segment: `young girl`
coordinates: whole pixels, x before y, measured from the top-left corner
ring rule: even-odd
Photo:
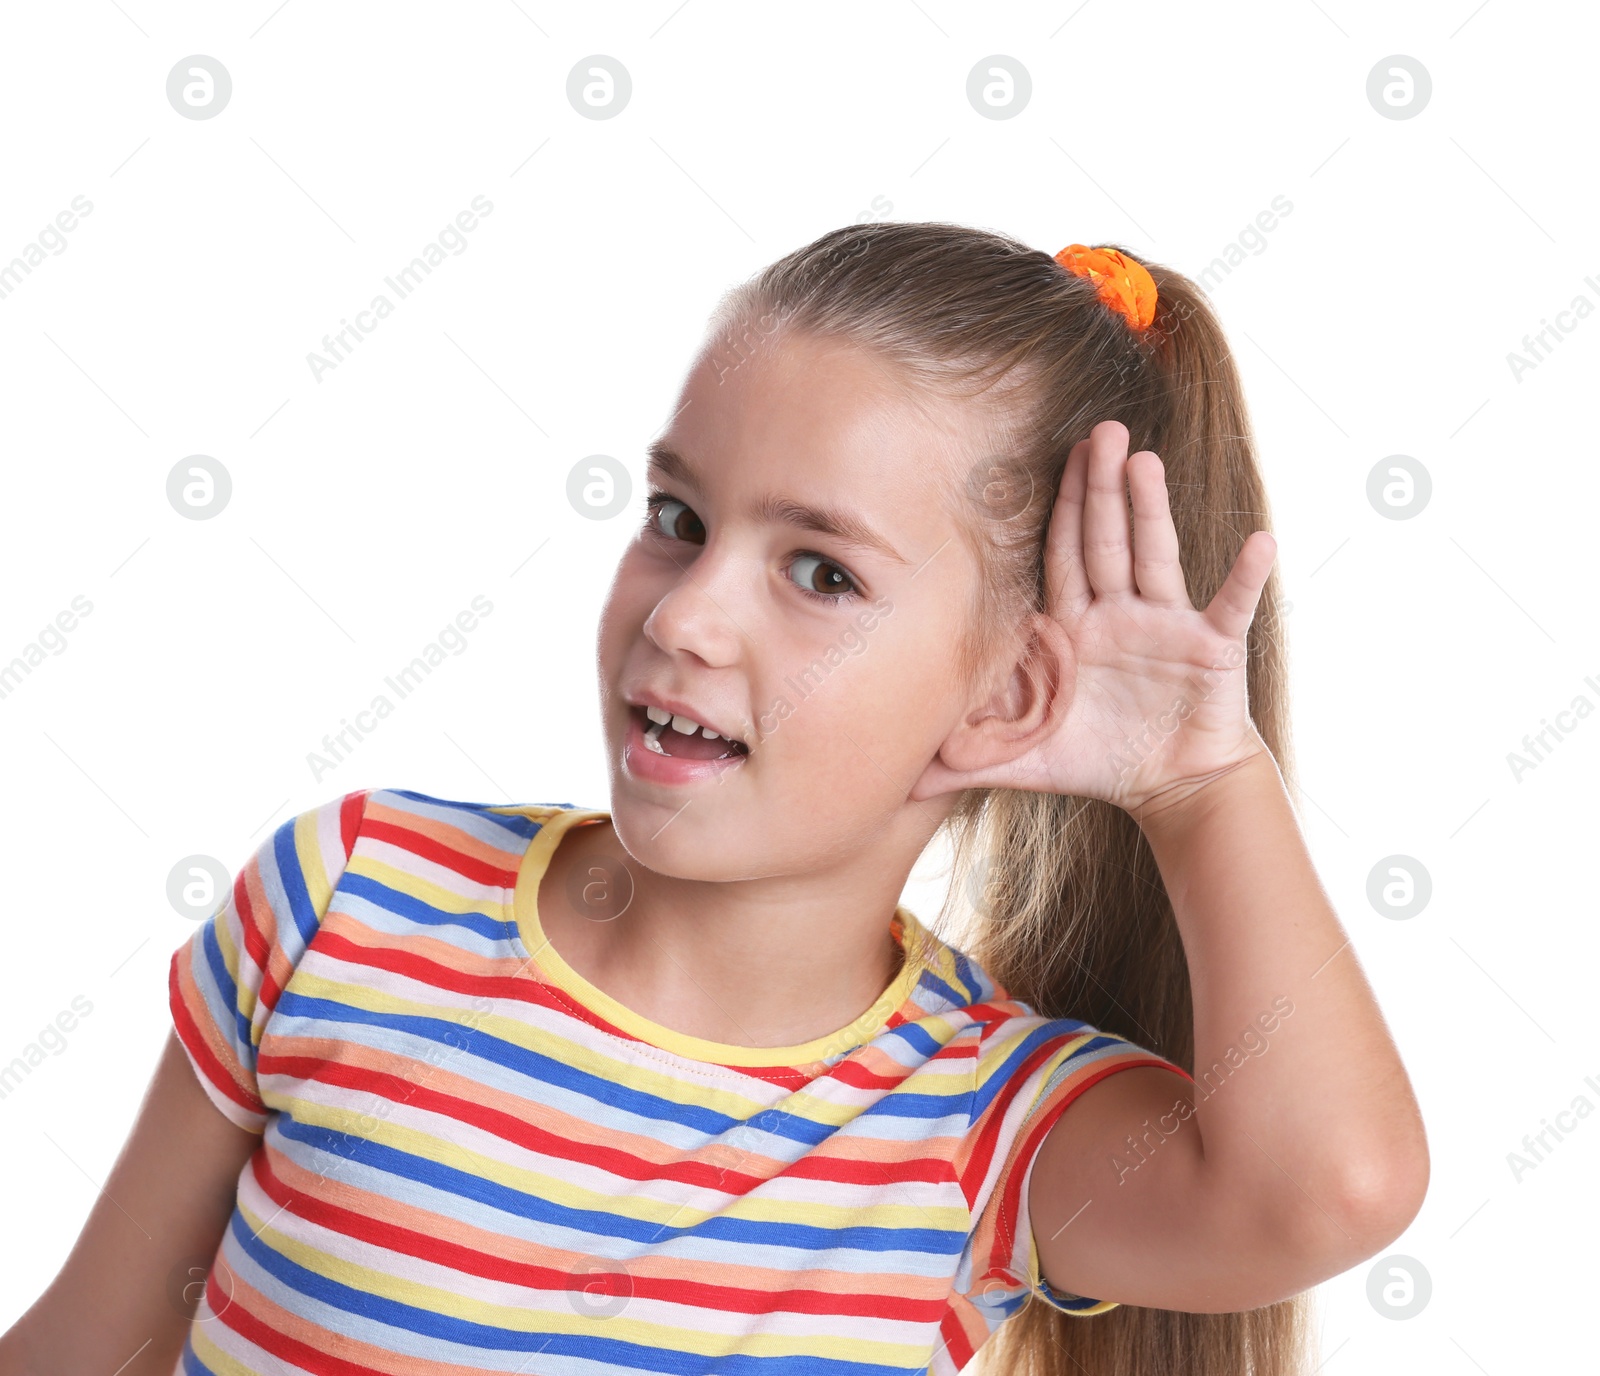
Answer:
[[[1424,1131],[1405,1071],[1310,861],[1290,799],[1276,554],[1237,374],[1213,314],[1187,278],[1113,248],[1044,251],[959,225],[883,223],[834,231],[769,267],[726,299],[650,461],[651,494],[604,605],[597,653],[611,808],[469,803],[402,789],[358,789],[286,821],[243,867],[226,902],[171,959],[172,1039],[124,1153],[61,1276],[0,1345],[0,1373],[317,1373],[398,1376],[958,1372],[994,1334],[1003,1372],[1286,1375],[1307,1369],[1305,1291],[1387,1246],[1419,1210],[1429,1171]],[[955,849],[950,911],[974,898],[977,922],[962,950],[898,903],[908,874],[941,829]]]

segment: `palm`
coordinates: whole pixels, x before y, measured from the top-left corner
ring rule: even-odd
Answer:
[[[1153,607],[1135,597],[1100,596],[1078,615],[1065,612],[1056,615],[1077,650],[1077,677],[1072,696],[1056,732],[1016,760],[1013,786],[1105,799],[1131,809],[1174,780],[1200,778],[1229,761],[1246,741],[1248,728],[1241,654],[1235,641],[1214,631],[1201,612]]]
[[[1118,422],[1100,422],[1069,456],[1050,524],[1046,562],[1051,620],[1066,680],[1061,682],[1053,722],[1022,755],[980,771],[954,771],[935,764],[929,782],[941,789],[992,785],[1105,799],[1136,813],[1154,797],[1193,785],[1265,748],[1249,719],[1246,700],[1244,638],[1275,556],[1275,541],[1260,531],[1248,538],[1221,588],[1204,611],[1196,610],[1187,595],[1161,462],[1154,454],[1127,455],[1128,431]],[[1130,541],[1126,492],[1132,493],[1135,540]]]

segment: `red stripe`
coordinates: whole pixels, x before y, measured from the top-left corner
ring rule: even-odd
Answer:
[[[782,1167],[779,1173],[785,1177],[847,1184],[868,1185],[920,1183],[937,1184],[951,1182],[952,1173],[947,1162],[940,1157],[917,1157],[886,1163],[828,1154],[824,1147],[815,1147],[797,1161]]]
[[[969,1013],[974,1022],[983,1024],[987,1032],[1022,1013],[1022,1006],[1013,1001],[997,999],[968,1005],[963,1011]]]
[[[244,951],[263,973],[256,997],[270,1009],[274,1006],[280,990],[269,968],[272,940],[267,936],[259,923],[256,910],[250,899],[249,888],[252,877],[261,884],[259,851],[246,862],[235,881],[233,888],[233,904],[241,926]],[[268,899],[265,906],[273,915],[276,931],[281,937],[281,924]],[[242,972],[236,969],[233,973],[237,983]],[[271,849],[273,841],[265,844]]]
[[[858,1060],[847,1060],[839,1062],[831,1069],[831,1078],[852,1088],[867,1090],[889,1091],[906,1082],[915,1070],[931,1065],[938,1054],[909,1071],[902,1067],[897,1067],[898,1074],[882,1074],[874,1071]],[[952,1096],[955,1100],[961,1096]]]
[[[883,1318],[922,1324],[937,1319],[947,1304],[947,1297],[914,1301],[892,1293],[830,1292],[803,1287],[761,1292],[744,1287],[628,1273],[620,1261],[617,1272],[592,1274],[585,1271],[518,1261],[388,1222],[373,1213],[351,1210],[294,1190],[272,1171],[266,1153],[257,1153],[250,1164],[263,1192],[297,1217],[363,1243],[420,1258],[447,1268],[493,1280],[557,1292],[605,1288],[606,1293],[647,1298],[721,1312],[748,1314],[789,1313]],[[699,1268],[700,1262],[680,1262],[685,1269]]]
[[[197,936],[193,936],[184,945],[174,952],[169,963],[169,1001],[176,1031],[182,1043],[199,1065],[212,1085],[227,1098],[253,1113],[264,1113],[264,1104],[259,1098],[241,1089],[228,1069],[215,1055],[202,1034],[184,998],[178,971],[179,962],[192,952]]]
[[[958,1371],[963,1370],[973,1358],[977,1349],[969,1340],[961,1318],[953,1308],[948,1309],[940,1325],[939,1334],[945,1348],[951,1358],[954,1369]]]
[[[432,862],[476,883],[503,888],[513,887],[517,876],[518,864],[498,864],[471,856],[441,841],[402,825],[373,817],[365,820],[361,828],[363,835],[388,843]]]
[[[346,794],[340,801],[340,823],[341,839],[347,863],[352,854],[355,843],[361,830],[366,801],[371,790],[357,790]]]
[[[962,1177],[962,1186],[970,1208],[976,1207],[978,1193],[987,1174],[998,1142],[1006,1111],[1032,1069],[1058,1051],[1079,1034],[1064,1034],[1048,1039],[1017,1069],[985,1110],[979,1124],[974,1124],[975,1133],[974,1144]],[[981,1035],[985,1037],[1000,1024],[988,1024]]]
[[[1014,1222],[1017,1218],[1023,1180],[1029,1163],[1048,1132],[1068,1106],[1087,1089],[1113,1073],[1127,1069],[1151,1066],[1181,1070],[1173,1064],[1152,1054],[1102,1065],[1092,1074],[1088,1074],[1056,1103],[1048,1105],[1022,1136],[1014,1150],[1014,1161],[1004,1182],[1003,1197],[997,1222],[991,1265],[1008,1266],[1015,1246]]]
[[[327,926],[318,933],[317,952],[353,964],[362,965],[400,975],[436,989],[453,993],[524,1002],[537,984],[523,976],[470,974],[394,945],[366,945],[355,941],[343,931]]]
[[[819,1068],[816,1062],[809,1062],[802,1066],[755,1066],[714,1062],[709,1062],[751,1079],[778,1086],[791,1092],[795,1092],[828,1073],[826,1067]]]

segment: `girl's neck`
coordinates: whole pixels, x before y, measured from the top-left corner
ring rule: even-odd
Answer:
[[[826,1037],[858,1019],[903,972],[904,952],[889,930],[892,900],[880,923],[866,924],[837,909],[802,924],[773,915],[764,926],[754,913],[713,915],[682,885],[671,881],[651,887],[653,876],[625,854],[608,819],[568,828],[560,838],[538,887],[538,913],[545,937],[568,965],[587,981],[636,1014],[682,1035],[743,1047],[793,1046]],[[566,901],[570,873],[603,857],[626,862],[635,880],[635,893],[622,914],[608,920],[587,919]]]

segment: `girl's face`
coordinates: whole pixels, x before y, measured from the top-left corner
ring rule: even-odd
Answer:
[[[954,408],[911,398],[873,358],[843,344],[782,332],[755,354],[721,355],[713,342],[695,360],[669,428],[651,446],[649,515],[620,560],[600,621],[598,657],[615,829],[630,853],[656,872],[704,881],[807,874],[863,856],[868,844],[910,849],[908,866],[956,800],[955,793],[913,802],[917,779],[968,711],[957,695],[951,657],[972,596],[977,565],[953,518],[954,496],[983,443]],[[659,743],[680,756],[666,761],[646,746],[643,698],[663,699],[748,744],[748,756],[724,765],[685,765],[690,748],[669,723]]]

